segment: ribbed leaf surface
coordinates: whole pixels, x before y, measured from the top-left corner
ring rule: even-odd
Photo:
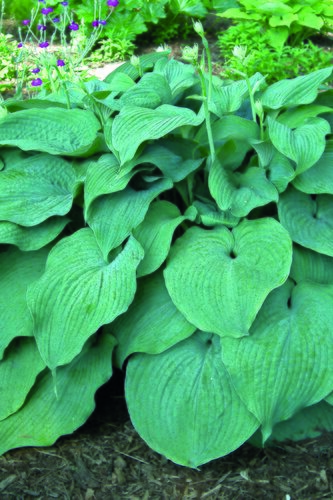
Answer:
[[[130,415],[135,428],[150,447],[178,464],[193,467],[225,455],[237,448],[249,438],[258,427],[258,423],[254,416],[247,410],[235,391],[221,359],[221,351],[218,337],[199,332],[159,355],[137,354],[130,358],[127,368],[125,393]]]
[[[202,330],[216,333],[222,336],[240,337],[247,334],[256,315],[269,292],[283,283],[287,278],[290,268],[292,255],[290,238],[286,230],[275,220],[267,218],[253,221],[243,221],[231,231],[222,226],[209,230],[193,227],[177,240],[171,249],[166,268],[164,272],[167,289],[176,306],[190,322]]]

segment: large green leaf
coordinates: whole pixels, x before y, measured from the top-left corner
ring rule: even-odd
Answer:
[[[264,169],[256,167],[250,167],[244,173],[238,172],[234,172],[229,168],[225,168],[218,157],[216,158],[211,167],[209,172],[208,183],[211,194],[222,211],[230,211],[233,216],[240,217],[244,217],[248,215],[251,210],[257,207],[265,205],[273,201],[278,202],[278,192],[276,188],[266,177],[266,173]]]
[[[115,359],[118,366],[121,367],[128,356],[133,353],[142,352],[150,354],[157,354],[162,352],[184,339],[190,336],[196,330],[195,326],[191,325],[179,311],[172,302],[166,289],[162,272],[160,271],[138,281],[138,288],[133,302],[126,313],[119,316],[108,328],[111,333],[116,337],[118,344],[115,353]]]
[[[39,353],[34,339],[28,338],[18,338],[8,347],[3,358],[0,363],[0,389],[1,393],[0,412],[0,421],[6,418],[17,411],[23,404],[28,393],[34,384],[37,375],[46,367]]]
[[[301,192],[290,186],[288,190],[281,195],[278,204],[278,212],[281,223],[288,231],[293,241],[305,247],[326,255],[333,256],[333,197],[330,195],[316,195],[312,196]]]
[[[333,330],[332,325],[333,285],[323,285],[315,283],[303,282],[295,286],[290,279],[285,285],[272,292],[268,297],[251,328],[250,336],[240,339],[222,338],[222,359],[227,368],[237,392],[248,408],[261,422],[263,439],[264,443],[270,435],[274,424],[289,418],[304,407],[317,403],[333,390],[333,373],[330,368],[333,354]]]
[[[164,272],[167,289],[176,306],[190,322],[202,330],[216,333],[222,336],[240,337],[248,334],[250,326],[269,292],[283,283],[288,277],[292,255],[291,240],[286,230],[275,220],[268,218],[252,221],[244,220],[231,231],[222,226],[209,230],[193,227],[177,240],[171,249],[166,268]]]
[[[10,221],[25,226],[33,226],[54,215],[63,215],[69,212],[72,205],[76,184],[76,177],[75,172],[70,163],[61,158],[46,154],[40,154],[24,159],[14,167],[0,171],[0,220]]]
[[[135,106],[154,109],[163,104],[170,104],[172,97],[170,87],[165,77],[159,74],[153,73],[145,73],[136,85],[123,94],[123,95],[119,100],[120,109],[126,105]]]
[[[326,143],[325,136],[330,133],[330,126],[327,121],[321,118],[310,118],[301,126],[293,130],[268,116],[269,136],[276,149],[296,163],[296,173],[297,175],[305,171],[314,165],[320,158],[324,152]]]
[[[186,65],[183,63],[174,59],[169,60],[161,67],[160,61],[164,63],[164,60],[160,59],[155,66],[154,72],[162,74],[167,80],[171,90],[172,96],[172,104],[179,100],[182,95],[184,91],[191,87],[198,82],[198,78],[195,74],[194,68],[190,65]]]
[[[26,298],[34,321],[34,333],[40,353],[48,367],[53,370],[58,366],[68,363],[80,352],[86,340],[104,324],[109,323],[126,310],[132,301],[136,290],[136,269],[143,256],[142,247],[134,238],[130,238],[123,250],[118,253],[110,263],[104,260],[102,253],[91,229],[87,228],[80,230],[69,237],[61,240],[51,251],[47,263],[45,272],[39,280],[29,287]]]
[[[210,110],[218,116],[221,117],[226,113],[233,113],[239,109],[247,96],[248,98],[248,86],[245,80],[238,81],[230,83],[227,85],[220,85],[221,79],[218,85],[213,85],[212,99],[209,105]],[[259,81],[263,80],[263,76],[259,73],[257,73],[250,78],[251,89]]]
[[[135,172],[132,172],[132,167],[128,168],[121,168],[117,159],[113,154],[104,154],[96,161],[92,161],[89,165],[86,176],[84,192],[85,204],[85,217],[87,217],[87,212],[92,202],[100,196],[123,190],[126,186]]]
[[[88,110],[72,109],[67,110],[56,107],[41,110],[39,109],[28,109],[9,114],[0,119],[0,145],[7,145],[16,146],[24,150],[34,150],[59,155],[78,155],[88,151],[96,139],[98,130],[100,129],[100,123],[92,112]]]
[[[145,141],[148,140],[161,138],[180,126],[187,125],[195,126],[201,124],[204,118],[203,114],[196,115],[192,110],[165,104],[153,110],[135,106],[124,106],[113,122],[112,129],[112,143],[119,155],[121,165],[132,159],[139,146]]]
[[[23,227],[11,222],[4,221],[0,221],[0,243],[5,244],[3,243],[15,245],[22,251],[35,251],[45,246],[56,238],[61,232],[69,221],[66,217],[59,217],[55,216],[48,219],[39,225],[31,227]]]
[[[150,203],[162,192],[170,188],[174,185],[170,179],[161,179],[149,185],[148,189],[140,191],[136,191],[130,187],[127,187],[121,191],[100,197],[93,202],[88,211],[87,220],[95,235],[99,245],[102,250],[105,260],[110,251],[118,246],[127,238],[134,228],[138,226],[143,220],[148,210]]]
[[[0,360],[2,357],[5,349],[16,336],[33,336],[33,322],[26,301],[26,292],[29,285],[40,277],[44,270],[46,259],[50,248],[44,248],[35,252],[22,252],[14,247],[8,250],[0,253],[0,326],[1,330],[0,339]]]
[[[40,377],[30,392],[26,401],[21,409],[9,417],[0,422],[0,454],[14,448],[26,446],[51,446],[62,434],[70,434],[85,422],[95,407],[94,395],[97,389],[110,378],[112,371],[112,366],[110,361],[115,342],[111,336],[106,335],[99,338],[97,342],[88,344],[80,355],[75,358],[71,363],[57,370],[56,385],[57,397],[54,390],[54,380],[51,373],[47,370]]]
[[[321,69],[313,72],[307,75],[297,77],[293,79],[282,80],[271,85],[262,93],[261,100],[263,106],[273,109],[278,109],[282,107],[293,106],[312,103],[316,99],[319,89],[320,84],[326,80],[331,75],[333,67]]]
[[[294,245],[293,252],[293,259],[290,273],[290,277],[298,283],[302,281],[310,281],[323,284],[333,284],[333,258],[308,249],[298,245]]]
[[[133,231],[133,236],[137,239],[144,249],[144,257],[138,266],[137,273],[138,277],[150,274],[160,267],[168,255],[174,231],[184,220],[189,220],[193,221],[196,217],[197,212],[195,208],[191,206],[183,216],[175,205],[165,200],[152,202],[143,221]]]
[[[332,166],[333,162],[333,140],[327,141],[325,150],[323,154],[320,158],[310,169],[296,177],[293,182],[293,185],[300,191],[310,194],[333,194],[333,170]]]
[[[137,354],[130,358],[127,368],[125,393],[131,419],[135,428],[150,447],[180,465],[194,467],[230,453],[244,443],[258,427],[258,422],[241,401],[234,389],[227,372],[221,360],[221,350],[218,337],[199,332],[159,355]]]

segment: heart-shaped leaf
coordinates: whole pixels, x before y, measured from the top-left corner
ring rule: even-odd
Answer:
[[[202,330],[216,333],[222,336],[240,337],[248,334],[249,329],[262,304],[270,291],[279,286],[288,278],[292,255],[291,240],[286,230],[275,220],[267,218],[251,221],[243,221],[231,231],[222,226],[209,230],[193,227],[177,240],[171,249],[166,268],[164,272],[167,289],[176,306],[190,322]]]
[[[286,284],[271,293],[264,304],[251,328],[250,336],[242,339],[222,338],[222,359],[227,368],[237,392],[247,407],[261,422],[264,443],[271,434],[274,424],[286,420],[305,407],[319,402],[333,390],[333,374],[330,368],[333,354],[333,333],[331,312],[333,307],[333,285],[323,285],[304,281],[296,286],[289,280]]]
[[[104,324],[111,322],[120,314],[126,310],[132,301],[136,290],[136,269],[143,256],[143,250],[139,243],[131,237],[123,249],[110,263],[104,260],[102,253],[91,229],[87,228],[79,231],[57,243],[50,253],[45,272],[39,280],[29,287],[26,298],[34,321],[34,333],[40,353],[48,367],[52,370],[71,361],[81,350],[86,340]]]
[[[137,354],[130,358],[127,368],[125,393],[131,419],[135,428],[150,447],[178,464],[190,467],[196,467],[213,459],[226,455],[244,443],[258,427],[258,422],[241,401],[234,389],[227,372],[221,360],[221,350],[218,337],[198,332],[189,338],[179,343],[161,354],[155,355]]]

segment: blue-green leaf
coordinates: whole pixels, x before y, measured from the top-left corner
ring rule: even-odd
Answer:
[[[72,109],[67,110],[55,107],[42,110],[38,109],[28,109],[9,114],[5,117],[0,119],[0,144],[15,146],[27,151],[32,150],[58,155],[64,155],[69,156],[82,154],[89,150],[97,137],[97,133],[100,128],[100,123],[92,112],[88,110]]]
[[[133,425],[150,447],[178,464],[190,467],[196,467],[211,460],[225,455],[236,449],[248,439],[258,427],[258,421],[247,409],[236,393],[221,359],[221,350],[218,337],[208,334],[198,332],[159,355],[137,354],[130,358],[127,368],[125,392],[130,415]]]
[[[281,223],[288,231],[293,241],[305,247],[326,255],[333,256],[333,196],[329,195],[316,195],[312,196],[301,192],[290,186],[280,197],[278,204],[278,212]]]
[[[50,252],[45,271],[41,278],[29,287],[27,294],[27,302],[33,318],[35,338],[42,357],[50,370],[70,362],[81,350],[86,340],[104,324],[109,323],[126,310],[132,301],[136,290],[136,269],[143,256],[143,251],[140,245],[134,238],[130,238],[124,247],[111,262],[105,261],[92,230],[87,228],[80,230],[67,238],[62,239]]]
[[[251,325],[269,292],[283,283],[288,277],[292,255],[291,240],[286,230],[275,220],[267,218],[251,221],[243,221],[231,231],[222,226],[209,230],[193,227],[186,231],[184,235],[178,239],[171,249],[164,274],[168,291],[177,308],[182,312],[188,321],[204,331],[216,333],[221,336],[241,337],[248,334]]]
[[[121,315],[107,328],[116,337],[118,344],[115,353],[115,359],[118,366],[121,367],[128,356],[133,353],[142,352],[150,354],[156,354],[162,352],[188,337],[196,330],[195,326],[191,325],[179,311],[172,302],[165,286],[164,280],[162,272],[158,272],[138,281],[138,288],[134,300],[126,313]]]

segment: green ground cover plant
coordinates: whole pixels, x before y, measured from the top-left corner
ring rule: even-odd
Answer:
[[[231,69],[242,70],[240,60],[233,53],[233,47],[241,45],[247,48],[248,53],[247,64],[247,71],[250,73],[258,71],[268,75],[271,83],[280,79],[294,77],[314,70],[323,68],[332,63],[332,54],[311,42],[311,37],[320,35],[325,36],[333,27],[333,6],[330,0],[321,1],[313,0],[304,3],[293,0],[285,0],[276,2],[241,0],[228,9],[223,3],[219,6],[217,16],[232,20],[233,25],[220,34],[218,44],[227,66]]]
[[[2,398],[0,408],[0,453],[21,446],[46,446],[83,424],[94,409],[94,392],[111,377],[114,366],[126,369],[126,399],[133,425],[150,447],[178,464],[194,467],[230,453],[248,440],[257,445],[314,436],[324,430],[333,430],[333,372],[330,365],[333,353],[333,224],[332,134],[333,92],[325,83],[333,73],[333,66],[269,85],[262,74],[243,74],[243,79],[234,83],[212,75],[211,53],[200,22],[194,28],[202,38],[203,52],[197,45],[184,48],[184,63],[169,58],[165,50],[130,60],[104,78],[62,86],[53,92],[28,99],[6,98],[0,109],[0,365]]]

